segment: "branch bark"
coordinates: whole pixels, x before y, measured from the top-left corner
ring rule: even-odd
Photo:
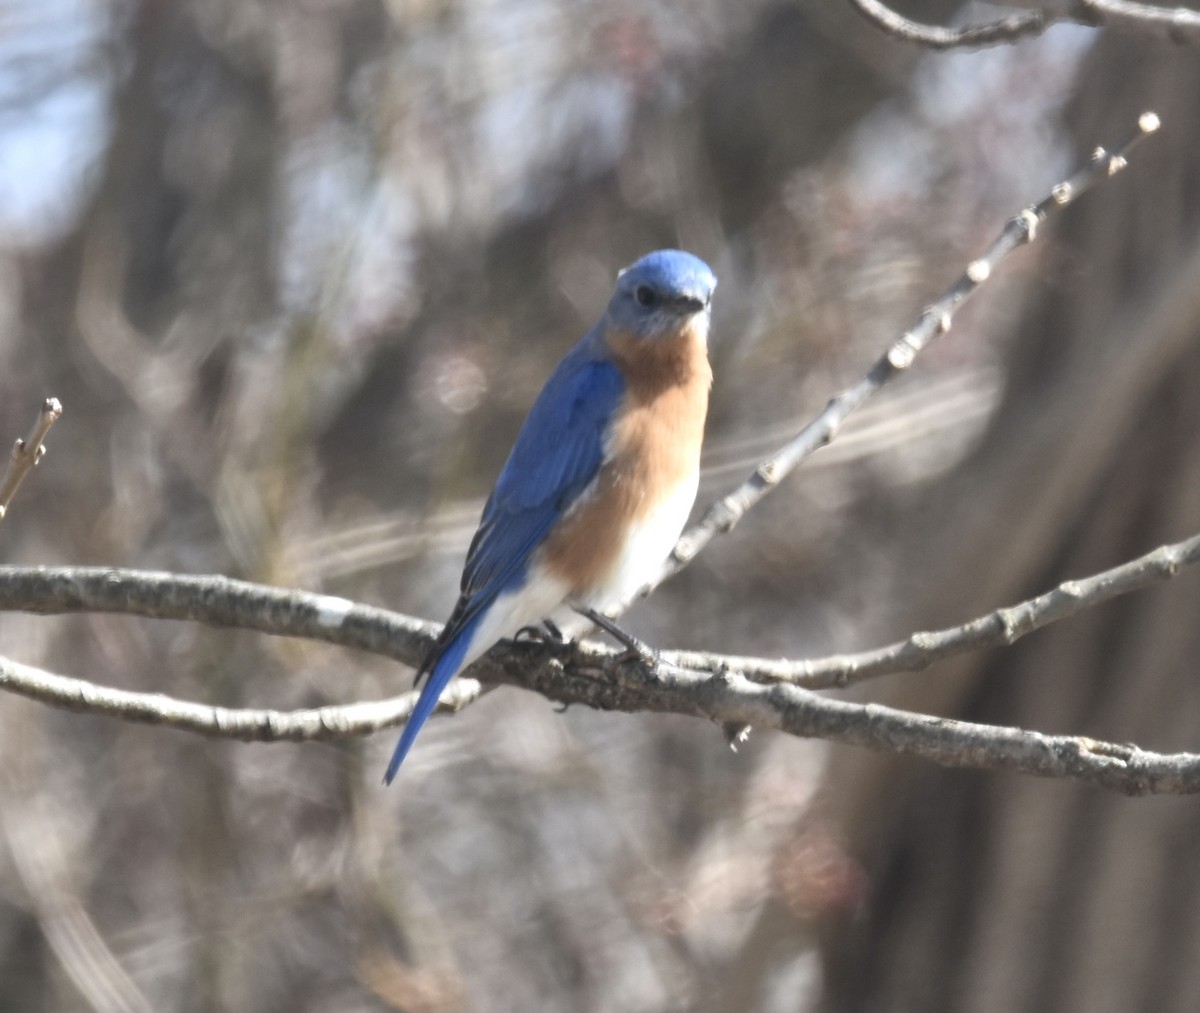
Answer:
[[[912,754],[946,766],[985,769],[1007,769],[1040,776],[1078,779],[1130,795],[1200,793],[1200,754],[1162,754],[1078,736],[1054,736],[1021,729],[964,722],[823,697],[803,688],[780,683],[767,687],[730,672],[708,675],[664,665],[651,683],[606,658],[598,669],[565,668],[553,657],[531,667],[523,656],[515,666],[508,652],[500,658],[490,656],[479,664],[485,676],[531,688],[565,704],[582,703],[601,709],[642,712],[647,710],[706,717],[721,724],[748,725],[883,751]],[[226,709],[175,700],[166,696],[107,689],[0,658],[0,687],[55,706],[241,741],[309,741],[369,734],[401,723],[411,711],[416,694],[388,701],[289,712]],[[443,695],[440,709],[455,710],[479,695],[480,683],[462,678]],[[554,651],[546,645],[520,645],[527,651]]]
[[[320,741],[366,735],[405,723],[418,697],[414,691],[389,700],[289,711],[269,709],[227,708],[176,699],[163,694],[142,693],[105,687],[90,681],[64,676],[0,657],[0,689],[62,709],[101,715],[136,723],[160,725],[209,737],[261,742],[286,741]],[[438,712],[455,712],[476,699],[484,690],[476,679],[463,678],[456,680],[440,697]]]
[[[1066,583],[1049,593],[938,634],[917,634],[905,642],[861,655],[799,663],[665,652],[653,676],[616,650],[596,644],[502,643],[472,668],[478,678],[458,679],[442,697],[440,710],[457,710],[479,697],[485,684],[508,684],[529,689],[564,704],[630,712],[652,711],[705,717],[723,725],[751,725],[884,751],[909,753],[949,766],[1014,770],[1039,776],[1076,778],[1129,794],[1200,793],[1200,755],[1151,753],[1134,746],[947,719],[880,706],[832,700],[780,679],[833,678],[845,683],[886,671],[913,670],[949,654],[1005,643],[1107,599],[1171,577],[1200,559],[1200,535],[1091,577]],[[91,568],[28,568],[0,566],[0,608],[40,613],[107,612],[186,620],[317,640],[416,664],[438,632],[435,625],[340,598],[278,589],[225,578]],[[0,658],[0,688],[58,707],[244,741],[308,741],[369,734],[402,723],[412,711],[415,692],[389,700],[287,712],[214,707],[163,696],[107,688]],[[713,670],[684,667],[698,658]]]

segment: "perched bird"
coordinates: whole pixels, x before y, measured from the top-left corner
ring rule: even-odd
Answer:
[[[599,611],[627,597],[652,578],[678,539],[697,495],[700,452],[712,375],[706,349],[716,277],[703,261],[683,251],[663,250],[650,253],[619,273],[616,288],[601,319],[563,358],[536,399],[487,503],[467,555],[458,602],[417,677],[429,676],[388,766],[384,782],[391,782],[450,679],[499,641],[566,608]]]

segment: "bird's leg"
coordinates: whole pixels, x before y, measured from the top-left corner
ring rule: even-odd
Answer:
[[[600,612],[587,606],[573,605],[574,610],[587,618],[614,638],[626,648],[626,652],[620,656],[619,661],[639,660],[652,672],[656,671],[659,661],[658,652],[643,641],[630,634]]]

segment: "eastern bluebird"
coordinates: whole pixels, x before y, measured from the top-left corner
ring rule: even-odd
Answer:
[[[679,250],[653,251],[619,273],[616,288],[601,319],[562,359],[536,400],[488,500],[467,555],[458,603],[416,678],[429,675],[386,771],[385,782],[390,783],[450,679],[500,640],[567,607],[598,611],[627,597],[653,577],[679,537],[696,497],[701,446],[712,374],[706,348],[716,278],[703,260]]]

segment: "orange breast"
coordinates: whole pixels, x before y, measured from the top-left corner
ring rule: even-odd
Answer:
[[[568,583],[573,597],[583,597],[612,580],[614,568],[621,566],[631,530],[643,523],[666,501],[696,481],[712,374],[707,357],[705,324],[703,320],[668,337],[645,340],[618,333],[608,337],[614,358],[629,387],[612,429],[605,460],[594,484],[549,536],[540,556],[552,575]],[[658,558],[645,560],[648,576],[669,552],[672,544],[664,545]]]

